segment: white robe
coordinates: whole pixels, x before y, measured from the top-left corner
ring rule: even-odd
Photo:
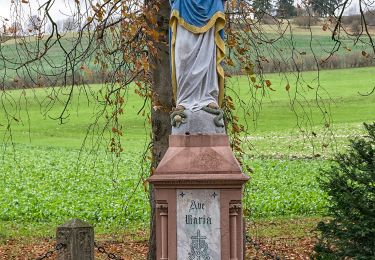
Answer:
[[[199,34],[195,34],[178,25],[177,28],[175,48],[175,59],[177,90],[177,105],[181,105],[190,110],[197,111],[211,103],[218,104],[218,96],[219,92],[216,59],[215,28],[213,27],[205,33]]]

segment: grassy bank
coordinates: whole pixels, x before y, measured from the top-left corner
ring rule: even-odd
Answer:
[[[254,88],[245,76],[228,78],[228,85],[246,102],[242,105],[237,104],[237,114],[247,126],[252,136],[274,133],[274,132],[286,135],[300,128],[314,126],[321,128],[323,121],[323,117],[331,117],[334,129],[343,126],[343,128],[356,128],[364,121],[370,121],[374,119],[375,109],[375,96],[362,96],[358,93],[368,93],[374,85],[373,76],[375,72],[375,67],[368,68],[335,70],[322,71],[319,76],[320,84],[318,84],[316,72],[306,72],[302,74],[303,85],[297,85],[292,76],[273,74],[265,75],[272,83],[273,91]],[[94,102],[99,86],[92,85],[84,89],[77,86],[74,92],[72,100],[68,108],[68,117],[65,124],[60,125],[58,120],[54,120],[61,112],[69,89],[42,89],[22,91],[18,90],[0,94],[3,106],[0,110],[0,135],[3,136],[7,125],[7,118],[12,124],[12,134],[14,142],[39,146],[63,147],[78,149],[82,146],[84,137],[90,126],[96,119],[103,107]],[[144,101],[134,93],[134,88],[130,87],[126,94],[126,104],[121,122],[124,134],[122,138],[126,152],[130,151],[139,152],[147,142],[147,134],[150,128],[146,116],[137,115]],[[62,100],[55,101],[52,108],[48,96],[56,91],[60,91],[58,95]],[[95,141],[95,134],[86,140],[88,148]],[[286,92],[287,77],[289,77],[290,90]],[[99,126],[103,126],[104,120],[102,117],[98,122]],[[326,109],[330,114],[322,113],[321,107]],[[6,116],[4,108],[9,112],[10,118]],[[91,94],[86,98],[85,91]],[[227,91],[234,96],[233,92]]]

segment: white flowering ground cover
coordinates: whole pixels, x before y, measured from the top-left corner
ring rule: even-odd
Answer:
[[[94,224],[109,225],[118,225],[131,227],[140,225],[147,226],[149,219],[148,191],[143,183],[148,173],[143,176],[138,153],[126,154],[117,163],[116,168],[113,168],[111,158],[105,156],[87,157],[78,162],[79,150],[56,148],[44,148],[28,146],[17,146],[14,154],[3,156],[0,168],[2,179],[0,183],[0,221],[61,223],[70,218],[82,218]],[[261,159],[252,159],[246,162],[254,169],[250,183],[245,187],[245,201],[246,215],[256,217],[295,216],[323,215],[326,202],[324,194],[318,188],[315,179],[317,175],[317,169],[328,165],[327,161],[303,159],[293,160]]]

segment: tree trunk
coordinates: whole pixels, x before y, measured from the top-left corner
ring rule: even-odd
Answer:
[[[157,53],[156,57],[151,57],[152,71],[152,84],[153,94],[151,111],[152,123],[152,137],[153,141],[152,154],[152,168],[155,169],[163,157],[168,147],[168,138],[171,132],[170,116],[169,115],[173,104],[173,100],[169,56],[168,37],[170,8],[169,1],[164,0],[159,2],[159,8],[157,23],[159,24],[157,29],[161,36],[160,42],[156,43]],[[148,259],[151,260],[156,260],[156,232],[154,191],[152,185],[150,185],[150,200],[151,210],[150,233]],[[154,106],[161,107],[155,111]]]

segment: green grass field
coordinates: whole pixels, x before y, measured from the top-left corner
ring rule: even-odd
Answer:
[[[299,127],[315,127],[317,131],[324,130],[322,126],[324,116],[318,106],[325,106],[333,123],[333,130],[341,130],[341,128],[358,128],[361,122],[374,120],[375,112],[375,95],[362,96],[358,93],[368,93],[374,85],[373,75],[375,71],[374,67],[367,68],[320,71],[320,86],[317,85],[317,72],[306,72],[302,73],[304,84],[297,87],[291,75],[285,75],[289,77],[290,90],[286,91],[286,80],[277,74],[266,75],[267,79],[271,79],[273,91],[257,90],[249,84],[246,77],[235,77],[228,79],[228,86],[236,92],[246,103],[237,106],[237,112],[241,119],[246,111],[251,114],[242,123],[248,125],[248,131],[251,136],[279,133],[286,136],[296,133]],[[9,112],[12,125],[13,139],[15,143],[43,146],[64,147],[77,149],[81,148],[86,131],[102,107],[94,104],[92,97],[87,100],[83,93],[83,88],[77,87],[73,95],[73,101],[69,107],[67,123],[61,125],[58,120],[54,120],[61,112],[64,104],[56,102],[55,106],[47,111],[50,100],[45,98],[58,90],[62,101],[70,89],[42,89],[22,91],[16,90],[0,94],[3,106],[0,112],[0,134],[3,134],[8,121],[4,113],[4,107]],[[122,121],[124,128],[123,140],[126,151],[139,152],[147,142],[149,125],[146,117],[137,114],[144,101],[134,93],[134,87],[130,87],[126,95],[126,104]],[[84,89],[95,94],[99,86],[92,85]],[[232,91],[227,92],[233,95]],[[305,85],[309,84],[310,88]]]
[[[130,87],[126,97],[127,102],[122,120],[124,127],[123,143],[126,150],[119,159],[106,152],[107,139],[98,151],[91,141],[98,140],[96,134],[89,137],[85,146],[81,149],[88,128],[102,107],[86,101],[82,88],[77,87],[69,110],[70,116],[66,124],[61,125],[54,119],[61,111],[64,105],[58,102],[46,113],[47,97],[52,91],[60,91],[59,96],[63,100],[66,96],[67,89],[43,89],[20,91],[1,92],[0,135],[4,137],[0,161],[0,222],[0,238],[18,234],[14,229],[30,226],[50,226],[74,217],[82,218],[100,227],[121,227],[132,229],[148,225],[149,211],[147,186],[142,185],[148,174],[148,164],[140,159],[148,140],[149,127],[146,116],[136,115],[144,102],[134,93],[134,87]],[[252,179],[246,187],[244,203],[247,218],[262,218],[296,216],[323,216],[327,203],[325,195],[315,182],[321,168],[329,167],[330,162],[322,158],[330,157],[334,151],[345,149],[347,137],[361,134],[361,123],[375,120],[375,95],[362,96],[357,93],[365,93],[372,89],[375,67],[358,69],[323,71],[319,75],[321,84],[318,88],[316,71],[303,73],[304,84],[296,88],[291,75],[287,75],[291,87],[289,91],[285,90],[286,80],[275,74],[267,75],[276,91],[268,91],[263,95],[261,89],[255,90],[244,77],[234,77],[228,80],[228,86],[236,91],[246,103],[237,106],[237,113],[241,118],[247,110],[251,115],[240,122],[248,124],[248,134],[243,137],[246,154],[245,163],[254,169]],[[317,105],[317,95],[321,95],[318,104],[324,104],[329,110],[332,121],[328,132],[324,125],[323,115]],[[8,119],[12,122],[11,133],[15,147],[9,143]],[[291,101],[295,95],[301,105],[292,110]],[[100,86],[91,85],[89,90],[95,94]],[[261,101],[261,105],[250,106],[255,98]],[[20,233],[27,234],[27,230]]]

